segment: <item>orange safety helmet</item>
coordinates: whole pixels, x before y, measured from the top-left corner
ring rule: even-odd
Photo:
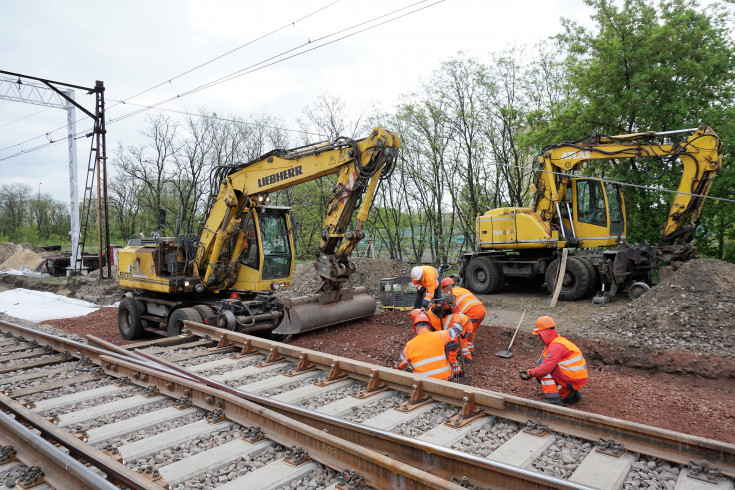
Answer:
[[[451,278],[444,278],[441,283],[441,288],[442,290],[449,286],[454,286],[456,285],[453,279]]]
[[[430,321],[426,313],[420,309],[413,309],[410,314],[412,320],[413,326],[414,331],[418,331],[416,326],[421,323],[425,323],[427,328],[431,327]]]
[[[538,335],[539,331],[549,329],[555,328],[556,324],[553,318],[549,316],[542,316],[537,319],[536,324],[536,328],[531,332],[535,335]]]

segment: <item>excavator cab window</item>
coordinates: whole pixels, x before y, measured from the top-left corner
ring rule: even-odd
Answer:
[[[610,230],[612,235],[618,235],[623,233],[625,228],[625,223],[622,205],[622,198],[620,184],[609,182],[605,182],[605,189],[607,194],[607,198],[609,210],[609,216],[611,225]]]
[[[281,213],[266,213],[259,214],[259,220],[261,235],[261,240],[264,259],[262,277],[264,280],[269,279],[279,279],[288,277],[290,273],[292,257],[286,215]]]
[[[244,225],[245,235],[243,244],[242,257],[241,262],[245,265],[254,269],[259,269],[259,259],[258,242],[256,232],[255,221],[253,217],[253,211],[250,211],[246,216]]]
[[[607,209],[605,199],[605,193],[601,181],[595,180],[580,179],[575,181],[577,193],[577,211],[578,221],[598,226],[607,226]]]

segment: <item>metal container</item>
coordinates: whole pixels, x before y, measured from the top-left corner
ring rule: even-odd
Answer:
[[[381,286],[381,307],[385,310],[396,310],[405,311],[412,310],[415,304],[417,291],[416,287],[409,276],[400,276],[398,277],[381,279],[380,288]]]

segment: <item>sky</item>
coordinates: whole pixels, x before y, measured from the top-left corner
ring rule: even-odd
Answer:
[[[266,2],[223,0],[173,0],[109,2],[89,1],[59,2],[27,0],[5,4],[0,19],[0,70],[92,88],[96,80],[104,81],[107,113],[107,147],[110,158],[115,147],[142,144],[147,112],[117,120],[140,108],[174,98],[159,109],[195,113],[202,109],[224,116],[243,116],[266,112],[279,118],[286,128],[297,129],[296,118],[321,94],[340,97],[352,107],[374,107],[390,113],[402,95],[416,89],[441,63],[460,53],[478,58],[519,45],[530,46],[563,30],[562,17],[588,25],[591,11],[581,0],[517,0],[508,3],[489,0],[395,0],[378,4],[355,0],[273,0]],[[21,182],[64,203],[69,201],[68,148],[63,142],[39,150],[21,153],[48,142],[66,140],[66,111],[0,99],[0,185]],[[84,182],[90,145],[89,139],[77,140],[79,181]],[[181,94],[237,72],[243,75],[187,95]],[[77,89],[76,100],[93,111],[94,98]],[[77,131],[91,127],[91,122],[77,110]],[[274,57],[288,51],[305,53],[273,64]]]

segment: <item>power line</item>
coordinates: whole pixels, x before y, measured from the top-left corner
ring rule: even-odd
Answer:
[[[205,119],[227,122],[242,124],[249,126],[256,126],[269,129],[273,129],[313,136],[321,136],[320,134],[307,131],[276,126],[264,125],[236,119],[226,118],[213,115],[198,113],[194,113],[185,111],[158,107],[157,110],[167,112],[190,116]],[[144,105],[127,102],[125,104],[143,107],[148,107]],[[113,99],[108,99],[117,102],[121,102]]]
[[[308,42],[288,50],[208,83],[199,86],[170,98],[148,105],[143,108],[113,119],[108,120],[108,125],[148,111],[171,101],[251,73],[326,46],[380,26],[444,2],[446,0],[437,0],[430,4],[416,9],[367,27],[314,47],[300,51],[289,56],[278,59],[280,57],[318,41],[330,38],[338,34],[395,14],[402,11],[430,1],[431,0],[421,0],[408,6],[400,8],[388,13],[321,37],[313,41],[309,40]],[[58,141],[18,152],[0,159],[2,161],[55,145]],[[17,145],[43,137],[50,133],[45,134],[5,148],[7,149]],[[55,132],[68,127],[66,125],[51,131]],[[167,80],[158,86],[169,82]]]
[[[363,25],[372,23],[378,20],[427,2],[428,0],[421,0],[415,3],[388,13],[340,30],[307,42],[225,76],[176,95],[149,105],[144,108],[111,120],[110,124],[123,120],[177,99],[208,88],[263,69],[345,39],[404,17],[441,3],[446,0],[439,0],[435,2],[359,30],[311,48],[302,50],[290,55],[286,55],[312,44],[329,38],[344,32],[352,30]]]
[[[128,101],[143,94],[155,89],[192,72],[258,41],[266,38],[282,30],[314,15],[342,1],[343,0],[336,0],[331,3],[295,20],[285,24],[281,27],[228,51],[167,80],[129,97],[123,101],[119,101],[108,109],[109,110],[120,104],[124,104]],[[0,148],[0,152],[41,138],[67,128],[69,124],[59,127],[51,131],[6,147]],[[43,144],[35,147],[0,159],[2,161],[22,154],[40,149],[45,147]],[[75,121],[78,123],[82,119]],[[45,146],[50,146],[53,142]]]
[[[630,183],[618,180],[594,177],[589,177],[599,181],[612,183],[620,185],[654,191],[685,195],[699,198],[710,199],[718,201],[735,203],[735,199],[729,199],[706,195],[702,195],[673,190]],[[568,176],[574,176],[563,172],[557,172],[545,170],[540,170],[532,165],[516,165],[487,161],[483,162],[498,167],[516,168],[524,170],[531,170],[534,172],[543,172],[555,175]]]

